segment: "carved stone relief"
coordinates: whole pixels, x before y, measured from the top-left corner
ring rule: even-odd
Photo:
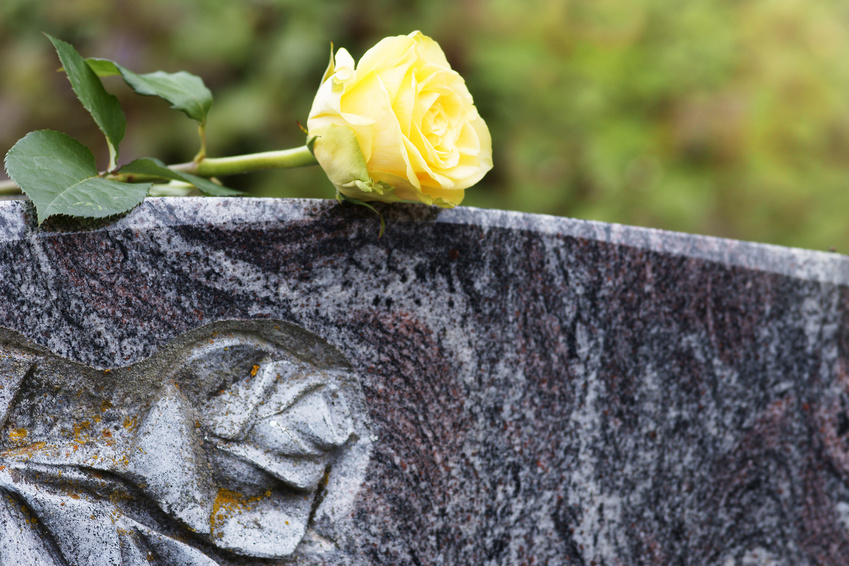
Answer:
[[[128,367],[98,370],[60,357],[8,330],[0,330],[0,564],[245,564],[253,558],[280,558],[334,547],[334,521],[344,520],[345,508],[357,494],[350,485],[363,475],[371,448],[361,390],[351,368],[338,351],[305,330],[283,321],[217,322],[181,336],[152,357]]]

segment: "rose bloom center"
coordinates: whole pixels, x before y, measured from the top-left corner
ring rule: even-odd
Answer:
[[[460,135],[462,112],[458,112],[457,102],[450,96],[440,96],[427,110],[422,121],[422,134],[427,143],[426,149],[428,161],[442,168],[451,168],[458,164],[460,156],[456,143]]]

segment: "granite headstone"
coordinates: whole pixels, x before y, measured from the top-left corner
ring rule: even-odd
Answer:
[[[464,208],[444,210],[412,205],[382,207],[387,233],[378,239],[378,220],[369,210],[323,201],[208,199],[151,199],[116,223],[85,228],[61,222],[38,229],[26,201],[0,202],[0,545],[0,564],[595,564],[846,564],[849,556],[849,257],[563,218]]]

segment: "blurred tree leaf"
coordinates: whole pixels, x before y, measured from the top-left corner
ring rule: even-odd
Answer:
[[[170,103],[172,108],[182,112],[200,124],[204,125],[213,101],[212,93],[205,85],[200,77],[183,71],[175,73],[168,73],[161,71],[139,75],[110,60],[97,58],[91,58],[86,60],[90,68],[100,77],[120,75],[131,88],[138,94],[148,96],[157,96],[164,99]]]
[[[66,134],[50,130],[41,130],[30,133],[16,143],[7,153],[5,161],[6,171],[32,201],[36,208],[39,226],[48,217],[58,214],[80,217],[97,218],[107,217],[130,210],[142,202],[151,187],[150,183],[130,184],[108,180],[98,176],[94,155],[83,145]]]
[[[75,93],[83,105],[90,113],[106,138],[109,149],[109,170],[114,169],[118,153],[118,145],[124,136],[126,125],[126,119],[118,99],[106,91],[98,77],[72,45],[68,43],[48,35],[48,39],[52,42],[59,56],[60,60]]]
[[[190,174],[173,170],[169,168],[160,160],[153,158],[140,158],[122,167],[118,172],[125,174],[134,174],[155,176],[167,179],[185,182],[191,184],[205,194],[212,196],[231,196],[243,194],[243,192],[221,186],[205,178]]]

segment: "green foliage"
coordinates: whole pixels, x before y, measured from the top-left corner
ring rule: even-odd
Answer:
[[[118,151],[118,145],[125,135],[126,120],[120,104],[116,97],[106,92],[100,80],[72,45],[48,35],[48,39],[52,42],[56,50],[73,89],[83,106],[87,109],[105,136],[108,145],[110,158],[110,169],[114,167],[117,159]]]
[[[199,77],[183,71],[175,73],[167,73],[160,71],[139,75],[107,59],[91,58],[86,61],[99,77],[118,75],[122,76],[125,81],[137,94],[149,96],[157,96],[164,99],[170,103],[172,108],[183,113],[203,126],[213,102],[212,94]]]
[[[151,184],[132,184],[110,181],[99,176],[93,155],[85,146],[65,134],[50,130],[33,131],[17,142],[8,153],[5,160],[6,170],[33,202],[36,208],[39,224],[54,214],[93,218],[103,218],[124,212],[133,208],[143,201],[150,188]]]
[[[172,108],[182,112],[199,123],[202,136],[208,113],[212,105],[212,95],[199,77],[185,72],[173,73],[157,72],[139,75],[109,60],[95,59],[84,60],[70,44],[48,35],[56,50],[74,91],[106,137],[110,157],[109,170],[102,174],[98,172],[94,155],[84,145],[65,134],[51,130],[32,132],[17,142],[7,154],[5,162],[6,171],[35,205],[39,224],[52,215],[97,218],[112,216],[132,209],[144,199],[152,186],[151,180],[177,181],[195,186],[204,194],[218,196],[238,195],[242,192],[221,186],[206,178],[170,168],[161,161],[153,158],[137,159],[114,173],[119,144],[125,134],[126,120],[118,99],[106,92],[99,77],[120,75],[137,94],[160,97],[171,103]],[[205,149],[203,137],[201,157]]]
[[[243,194],[242,192],[224,187],[213,182],[208,179],[199,176],[177,171],[170,168],[160,160],[153,158],[140,158],[120,168],[118,173],[131,176],[135,175],[172,180],[191,184],[205,194],[211,196],[231,196]]]

